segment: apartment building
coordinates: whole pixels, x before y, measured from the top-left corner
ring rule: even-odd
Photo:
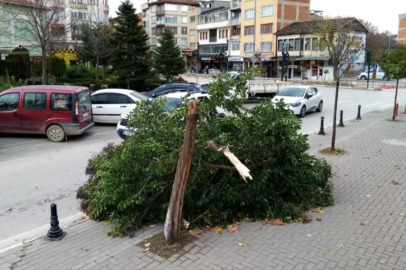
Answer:
[[[406,44],[406,13],[399,15],[399,24],[397,40],[398,44]]]
[[[155,0],[144,4],[141,6],[143,13],[142,13],[145,28],[150,38],[150,44],[152,48],[159,45],[159,39],[163,32],[164,28],[168,28],[173,31],[175,38],[175,42],[184,52],[188,47],[188,11],[190,7],[198,6],[197,0]]]
[[[188,47],[184,52],[184,53],[187,69],[192,69],[196,72],[199,68],[198,47],[199,42],[197,26],[197,19],[200,11],[200,7],[196,7],[192,6],[194,7],[189,8],[187,16],[188,18]]]
[[[308,21],[310,17],[310,0],[231,0],[230,7],[231,18],[230,23],[231,31],[229,56],[230,55],[229,61],[234,62],[233,67],[239,67],[248,68],[254,64],[258,65],[266,70],[268,76],[276,76],[278,65],[276,61],[276,36],[274,33],[282,28],[287,26],[294,22],[301,21]]]

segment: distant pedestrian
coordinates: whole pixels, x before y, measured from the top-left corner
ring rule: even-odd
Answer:
[[[178,74],[178,78],[177,81],[180,82],[185,82],[185,81],[180,74],[179,76]]]

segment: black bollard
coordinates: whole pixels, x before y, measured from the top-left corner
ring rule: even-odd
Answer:
[[[340,113],[340,121],[338,125],[336,126],[341,127],[345,127],[343,123],[343,110],[341,110]]]
[[[357,115],[356,120],[362,120],[361,117],[361,105],[358,105],[358,111]]]
[[[318,134],[319,135],[326,135],[326,133],[324,131],[324,117],[321,117],[321,123],[320,130]]]
[[[52,203],[50,207],[51,211],[51,215],[50,220],[51,218],[50,224],[51,226],[48,232],[46,237],[44,239],[48,241],[58,241],[63,239],[66,234],[66,232],[63,232],[59,225],[58,217],[57,212],[57,208],[56,204]]]

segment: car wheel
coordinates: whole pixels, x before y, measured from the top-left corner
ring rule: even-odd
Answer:
[[[387,77],[385,76],[383,76],[383,81],[387,81]]]
[[[47,130],[47,135],[48,139],[52,141],[53,142],[60,142],[64,140],[66,136],[65,132],[64,132],[63,128],[57,125],[51,125]]]
[[[366,76],[361,76],[360,80],[361,79],[362,80],[366,80],[367,79]]]
[[[316,112],[321,112],[323,108],[323,101],[320,101],[320,102],[316,110]]]
[[[306,105],[302,106],[299,116],[300,117],[305,117],[306,113],[306,106],[304,106]]]

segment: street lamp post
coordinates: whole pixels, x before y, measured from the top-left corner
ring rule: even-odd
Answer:
[[[392,38],[397,38],[397,35],[392,35],[388,36],[388,55],[390,53],[391,45]]]
[[[254,0],[254,24],[253,28],[254,32],[253,39],[253,57],[252,59],[253,67],[255,66],[256,58],[255,60],[256,55],[255,51],[256,43],[256,11],[257,13],[256,4],[256,0]]]

